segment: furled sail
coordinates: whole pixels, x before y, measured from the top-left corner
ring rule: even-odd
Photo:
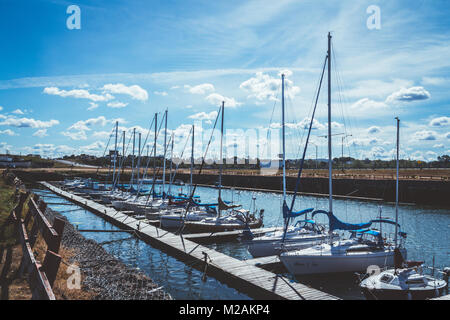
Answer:
[[[224,210],[236,208],[242,206],[240,205],[227,205],[221,198],[220,196],[218,199],[219,210]]]
[[[346,223],[341,221],[335,216],[331,213],[323,210],[317,210],[312,213],[312,217],[313,217],[317,214],[321,213],[327,215],[329,219],[329,229],[330,231],[337,230],[357,230],[367,228],[371,226],[372,222],[373,221],[371,221],[367,223],[354,224]]]
[[[289,218],[294,218],[311,212],[315,209],[314,208],[310,208],[295,212],[291,211],[290,210],[285,202],[283,204],[283,217],[284,219]]]

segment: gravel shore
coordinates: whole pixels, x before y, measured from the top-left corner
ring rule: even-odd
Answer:
[[[81,285],[83,290],[89,291],[95,293],[94,300],[172,300],[171,296],[163,290],[164,289],[139,270],[129,267],[107,252],[103,247],[93,240],[84,238],[65,217],[57,212],[47,208],[45,213],[51,222],[55,216],[66,220],[62,241],[62,246],[68,249],[73,250],[74,254],[69,261],[64,261],[61,263],[76,264],[80,267],[82,275]]]

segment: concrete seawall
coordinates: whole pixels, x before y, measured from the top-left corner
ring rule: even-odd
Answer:
[[[444,206],[450,206],[450,182],[446,181],[437,181],[401,180],[399,184],[399,196],[400,202]],[[333,182],[333,194],[335,195],[382,199],[389,202],[395,201],[395,180],[348,179],[335,179]],[[282,190],[282,178],[277,176],[233,175],[224,175],[222,178],[222,185],[229,187],[235,187],[271,190]],[[38,181],[55,181],[76,176],[81,177],[90,177],[98,179],[101,181],[106,177],[90,173],[83,173],[77,172],[64,174],[51,172],[35,172],[16,170],[14,172],[22,179],[29,182]],[[303,178],[299,190],[301,192],[328,195],[328,178]],[[202,174],[200,175],[194,175],[194,182],[199,184],[212,185],[216,184],[219,176],[211,174]],[[293,191],[295,187],[296,177],[287,177],[287,186],[289,190]],[[186,182],[189,181],[189,174],[177,173],[176,178]],[[122,177],[126,182],[130,179],[128,174],[124,174]]]

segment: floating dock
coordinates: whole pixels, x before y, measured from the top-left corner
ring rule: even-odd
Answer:
[[[177,235],[136,219],[112,208],[100,204],[94,201],[65,191],[46,182],[40,183],[54,193],[76,204],[101,217],[120,228],[133,232],[135,236],[180,260],[192,264],[199,270],[204,271],[207,276],[211,276],[243,293],[255,299],[310,300],[340,300],[337,297],[299,283],[292,282],[286,278],[268,271],[256,266],[255,259],[247,260],[239,260],[196,243],[195,240],[200,241],[213,238],[214,234]],[[237,238],[239,236],[238,232],[233,232],[230,236]],[[228,236],[224,233],[218,236],[224,239]],[[263,230],[259,232],[268,232]]]

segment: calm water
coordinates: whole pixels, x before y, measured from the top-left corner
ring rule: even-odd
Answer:
[[[86,237],[102,242],[120,239],[126,240],[104,245],[105,249],[132,267],[138,267],[161,285],[177,299],[248,299],[248,297],[211,278],[205,282],[201,281],[201,272],[165,254],[143,242],[130,237],[124,233],[84,233]],[[407,205],[401,205],[399,209],[399,222],[403,231],[407,232],[408,236],[405,245],[408,251],[408,259],[424,260],[430,267],[434,256],[436,266],[442,268],[450,265],[450,245],[449,241],[450,209]],[[245,208],[252,206],[252,198],[256,196],[256,208],[265,208],[264,227],[283,225],[280,210],[282,195],[273,193],[243,191],[226,189],[222,191],[223,199],[241,204]],[[380,209],[383,217],[395,218],[395,208],[393,204],[347,200],[333,200],[333,206],[336,216],[345,222],[358,223],[378,218]],[[357,287],[354,275],[304,277],[297,279],[287,275],[293,281],[298,281],[346,299],[361,299],[362,297]],[[70,222],[79,224],[80,229],[118,229],[97,216],[81,209],[77,211],[62,213],[67,216]],[[251,258],[245,245],[238,243],[208,245],[218,251],[240,259]],[[296,209],[312,208],[328,210],[328,198],[322,197],[299,196],[296,202]],[[217,200],[217,188],[198,187],[196,192],[201,198],[202,202],[212,202]],[[55,211],[66,211],[76,208],[76,206],[49,205]],[[383,225],[383,233],[393,233],[393,228]],[[327,217],[316,215],[318,222],[327,223]]]

